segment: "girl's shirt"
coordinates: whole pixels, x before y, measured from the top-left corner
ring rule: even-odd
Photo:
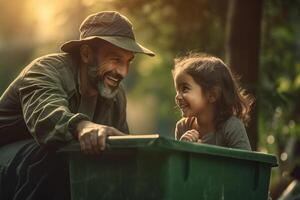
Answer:
[[[244,124],[241,120],[234,116],[232,116],[222,124],[221,127],[214,132],[211,132],[206,134],[199,139],[201,139],[201,143],[216,145],[224,147],[234,148],[246,150],[251,150],[250,142],[249,141]],[[175,137],[178,141],[182,135],[187,131],[192,129],[196,129],[195,124],[196,117],[191,117],[193,118],[183,118],[177,122],[176,127],[175,133]]]

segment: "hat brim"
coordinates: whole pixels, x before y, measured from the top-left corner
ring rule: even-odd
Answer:
[[[69,53],[77,49],[83,44],[87,41],[90,40],[97,39],[101,39],[106,41],[116,46],[129,51],[136,53],[142,53],[151,56],[155,56],[155,53],[148,49],[144,47],[131,38],[118,36],[93,36],[78,40],[72,40],[65,43],[61,46],[61,50]]]

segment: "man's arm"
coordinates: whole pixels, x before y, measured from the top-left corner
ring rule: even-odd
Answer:
[[[114,136],[112,135],[120,136],[127,135],[113,127],[94,123],[89,121],[81,121],[81,122],[77,124],[76,132],[75,133],[78,138],[79,142],[80,142],[81,150],[89,154],[98,154],[105,149],[106,139],[109,136]]]
[[[19,95],[22,107],[24,120],[30,132],[38,143],[42,145],[48,145],[59,142],[65,142],[70,140],[74,137],[69,130],[69,127],[83,120],[89,120],[88,116],[79,113],[75,114],[70,112],[69,107],[68,97],[63,87],[61,74],[52,66],[50,60],[41,60],[35,62],[31,68],[26,72],[19,85]]]
[[[115,128],[94,123],[89,118],[89,117],[81,113],[72,113],[69,108],[68,96],[63,86],[64,77],[47,61],[41,61],[37,61],[34,65],[24,76],[20,84],[19,93],[25,122],[30,132],[36,140],[36,141],[42,145],[49,145],[61,142],[65,142],[77,137],[81,145],[82,151],[89,153],[97,153],[105,148],[105,140],[108,135],[125,135]]]
[[[81,147],[83,151],[90,154],[99,153],[105,149],[105,141],[107,136],[114,135],[120,136],[125,135],[129,133],[126,117],[126,103],[127,103],[126,99],[125,90],[121,84],[119,93],[118,93],[116,105],[118,112],[115,112],[114,120],[118,121],[114,126],[118,128],[116,128],[109,126],[98,124],[88,121],[82,121],[78,124],[74,133],[78,137]]]

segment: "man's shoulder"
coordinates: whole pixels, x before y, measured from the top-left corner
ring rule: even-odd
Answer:
[[[72,65],[73,63],[71,55],[70,55],[66,53],[52,53],[54,54],[49,54],[39,57],[32,61],[30,65],[36,65],[47,66],[51,66],[59,69],[65,66]]]
[[[64,53],[53,53],[55,54],[50,54],[42,56],[33,60],[30,64],[26,66],[20,74],[18,80],[22,80],[21,81],[27,78],[31,80],[54,80],[58,83],[61,83],[67,91],[73,91],[75,88],[74,78],[75,68],[76,66],[70,54]]]
[[[47,74],[56,74],[59,76],[64,76],[62,77],[68,76],[74,73],[75,65],[75,63],[70,55],[66,53],[52,53],[54,54],[50,54],[39,57],[34,60],[24,68],[20,74],[21,78],[28,76],[29,76],[33,73],[34,74],[38,73]]]

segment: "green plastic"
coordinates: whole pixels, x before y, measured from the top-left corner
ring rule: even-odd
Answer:
[[[191,200],[196,199],[223,200],[221,199],[236,200],[254,200],[267,199],[271,168],[277,166],[277,160],[275,156],[261,153],[225,148],[210,145],[198,144],[176,141],[156,135],[129,137],[111,136],[107,139],[108,147],[101,155],[87,155],[80,152],[80,147],[78,142],[72,142],[60,151],[68,155],[70,171],[71,195],[73,200],[136,199],[150,199],[179,200],[186,199]]]

